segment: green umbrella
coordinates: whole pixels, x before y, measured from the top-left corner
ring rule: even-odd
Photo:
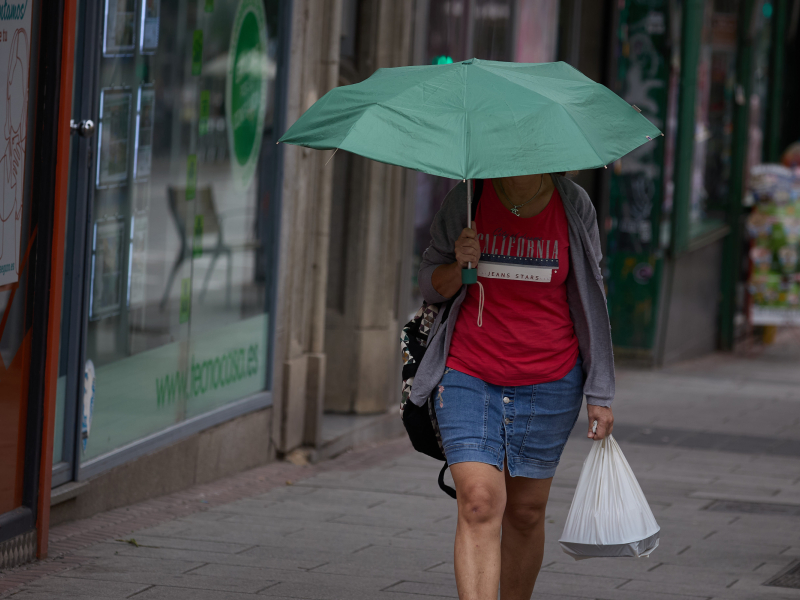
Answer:
[[[598,84],[565,63],[522,64],[473,59],[454,64],[380,69],[361,83],[333,89],[314,104],[289,129],[279,141],[319,149],[343,149],[372,159],[454,179],[492,178],[603,167],[662,133],[633,107],[603,85]]]
[[[661,134],[635,107],[565,63],[522,64],[473,59],[448,65],[416,66],[378,70],[362,83],[332,89],[305,112],[279,141],[319,149],[342,149],[388,164],[397,165],[444,177],[460,179],[492,178],[603,167]]]

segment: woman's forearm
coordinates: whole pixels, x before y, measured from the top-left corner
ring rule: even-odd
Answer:
[[[461,269],[457,261],[453,263],[441,265],[435,269],[432,275],[431,280],[432,285],[439,294],[446,298],[452,298],[460,289],[462,284],[461,275]]]

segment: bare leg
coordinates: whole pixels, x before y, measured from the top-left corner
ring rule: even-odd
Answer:
[[[543,559],[545,535],[544,526],[545,512],[552,479],[531,479],[520,477],[512,478],[506,469],[505,478],[507,501],[502,523],[501,569],[501,600],[530,600]]]
[[[454,553],[456,582],[460,600],[496,600],[500,578],[501,526],[506,500],[506,486],[502,472],[490,465],[473,462],[453,464],[451,468],[458,496],[458,519]]]

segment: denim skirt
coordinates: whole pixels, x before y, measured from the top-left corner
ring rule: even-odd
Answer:
[[[584,377],[580,355],[573,369],[561,380],[526,386],[506,386],[494,385],[451,368],[447,368],[438,388],[434,392],[435,408],[445,455],[450,465],[465,462],[479,462],[495,466],[501,471],[506,461],[510,475],[538,479],[547,479],[554,475],[564,447],[579,415],[582,404]]]

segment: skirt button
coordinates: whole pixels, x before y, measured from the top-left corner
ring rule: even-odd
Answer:
[[[508,418],[506,418],[505,421],[506,424],[510,424],[511,422],[512,421]]]
[[[506,404],[510,403],[510,399],[508,397],[504,397],[503,400],[504,403]]]

